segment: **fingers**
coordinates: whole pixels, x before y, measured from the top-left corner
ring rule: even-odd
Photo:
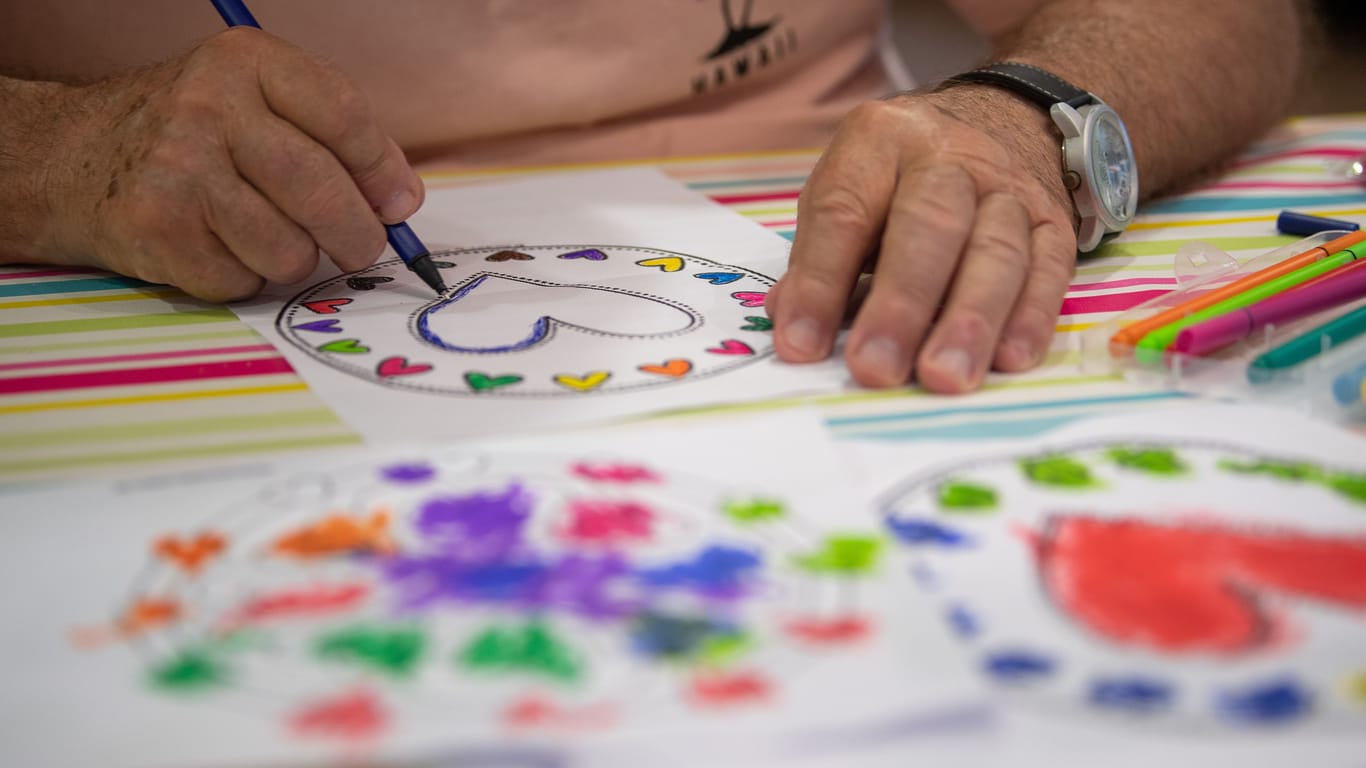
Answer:
[[[917,378],[924,387],[937,392],[958,393],[976,389],[981,383],[997,350],[997,341],[1029,273],[1031,241],[1029,216],[1024,206],[1008,193],[991,193],[980,200],[972,233],[968,239],[959,270],[940,317],[918,355]]]
[[[233,162],[244,178],[299,227],[345,271],[354,271],[372,264],[385,247],[385,231],[368,203],[336,157],[312,139],[288,123],[271,115],[258,116],[253,126],[246,128],[229,145]]]
[[[328,149],[354,181],[369,206],[387,223],[396,223],[412,215],[421,205],[424,195],[423,184],[396,144],[382,129],[365,95],[340,72],[303,51],[292,47],[282,47],[260,73],[261,88],[267,105],[276,114]]]
[[[1072,277],[1076,250],[1075,236],[1071,229],[1056,221],[1047,221],[1035,227],[1032,236],[1032,252],[1034,256],[1024,287],[1006,323],[994,359],[994,366],[1000,370],[1010,372],[1026,370],[1042,362],[1055,335],[1057,316]]]
[[[165,265],[169,273],[168,281],[192,296],[206,301],[221,303],[248,298],[259,292],[264,285],[264,278],[248,268],[211,232],[203,231],[193,236],[184,237],[176,245],[176,254],[163,254],[156,261]]]
[[[957,166],[941,164],[906,174],[896,192],[882,239],[879,269],[872,288],[851,329],[846,350],[846,363],[855,380],[867,386],[884,387],[904,384],[910,375],[914,358],[936,312],[970,234],[978,197],[972,178]]]
[[[799,201],[799,224],[790,259],[789,270],[769,294],[768,310],[775,327],[775,348],[780,358],[792,362],[812,362],[829,356],[851,291],[885,219],[895,182],[895,156],[880,144],[856,143],[845,147],[838,136],[810,177]],[[866,121],[878,118],[854,118]]]
[[[292,221],[254,187],[233,175],[224,179],[207,198],[204,207],[204,215],[209,228],[229,252],[252,272],[268,280],[281,283],[295,283],[309,276],[317,265],[319,249],[312,236]]]

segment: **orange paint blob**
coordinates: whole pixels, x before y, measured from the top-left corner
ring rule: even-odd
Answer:
[[[138,598],[111,626],[71,630],[70,638],[74,647],[84,650],[91,650],[111,643],[120,642],[175,623],[183,617],[183,606],[175,599]]]
[[[223,553],[227,547],[227,539],[221,535],[213,532],[206,532],[192,538],[184,539],[170,535],[162,537],[153,543],[153,554],[171,563],[190,576],[196,576],[210,561]]]
[[[350,516],[340,513],[331,515],[316,523],[283,536],[275,542],[272,549],[277,554],[296,557],[308,560],[338,555],[363,553],[390,554],[396,549],[388,531],[390,516],[388,510],[380,510],[372,514],[368,519],[358,516]]]

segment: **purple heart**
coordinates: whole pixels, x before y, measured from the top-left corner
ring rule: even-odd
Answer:
[[[324,333],[339,333],[343,331],[339,326],[339,320],[334,318],[309,322],[291,327],[295,330],[300,330]]]
[[[558,257],[561,259],[586,259],[592,261],[602,261],[608,258],[607,254],[600,250],[595,248],[590,248],[562,254]]]

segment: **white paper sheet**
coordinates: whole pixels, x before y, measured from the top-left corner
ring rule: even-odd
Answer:
[[[786,266],[787,242],[651,169],[632,169],[555,175],[501,184],[433,191],[411,225],[432,251],[450,290],[440,301],[394,257],[351,276],[325,264],[301,286],[274,286],[256,300],[233,307],[245,321],[281,348],[302,377],[366,438],[430,438],[528,432],[626,417],[663,410],[841,389],[849,379],[839,362],[796,367],[775,362],[763,300]]]
[[[1004,725],[998,737],[958,748],[958,759],[972,765],[1207,765],[1360,764],[1366,749],[1366,443],[1355,435],[1272,408],[1204,403],[1080,423],[1035,440],[932,445],[848,445],[845,454],[867,483],[888,488],[877,503],[899,535],[917,579],[974,656],[974,665],[992,685]]]
[[[450,765],[683,765],[840,764],[863,748],[886,759],[988,726],[979,683],[906,574],[888,559],[866,493],[848,483],[815,415],[802,413],[704,426],[514,442],[339,451],[322,456],[8,496],[0,521],[0,642],[10,661],[0,699],[0,764],[36,768],[315,764],[419,757]]]

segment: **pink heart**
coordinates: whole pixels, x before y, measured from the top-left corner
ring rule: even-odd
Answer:
[[[402,356],[394,356],[382,360],[378,365],[376,370],[378,375],[383,378],[420,374],[431,370],[433,366],[426,364],[409,364],[407,358]]]
[[[740,301],[742,307],[760,307],[764,306],[765,300],[767,294],[760,292],[734,292],[731,296]]]
[[[728,339],[720,342],[720,347],[710,348],[705,351],[713,354],[730,355],[754,355],[753,348],[741,341],[733,339]]]

